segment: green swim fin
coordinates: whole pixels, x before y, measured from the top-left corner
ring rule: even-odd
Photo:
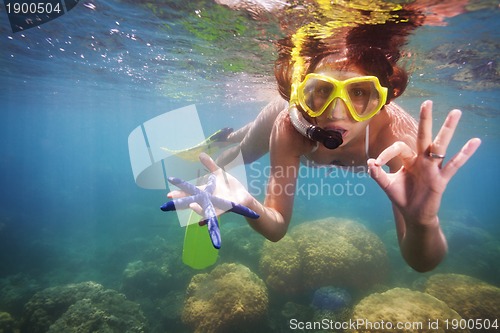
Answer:
[[[207,228],[207,225],[201,226],[198,224],[200,217],[192,211],[190,215],[188,224],[186,228],[182,257],[184,264],[195,269],[204,269],[216,263],[218,256],[218,250],[214,248],[210,239]]]

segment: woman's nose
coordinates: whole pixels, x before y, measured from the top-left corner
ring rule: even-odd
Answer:
[[[329,106],[326,111],[327,113],[327,119],[332,120],[342,120],[346,118],[347,116],[347,107],[345,103],[342,99],[338,98],[337,98],[333,100]]]

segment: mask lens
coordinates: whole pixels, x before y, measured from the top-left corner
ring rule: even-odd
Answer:
[[[345,88],[348,96],[353,107],[358,116],[363,117],[375,112],[380,104],[381,96],[374,82],[370,81],[365,81],[363,82],[354,82],[347,84]]]
[[[382,107],[385,102],[387,92],[387,88],[381,87],[377,78],[372,76],[355,77],[344,81],[339,81],[331,77],[319,74],[309,74],[303,82],[299,85],[297,92],[298,101],[304,110],[312,117],[318,117],[323,113],[336,98],[342,99],[349,110],[353,118],[358,121],[362,121],[370,118]]]
[[[335,89],[335,87],[333,83],[316,78],[309,78],[305,83],[303,90],[303,103],[310,109],[309,111],[314,114],[318,114],[322,112],[325,106],[330,102],[329,100]]]

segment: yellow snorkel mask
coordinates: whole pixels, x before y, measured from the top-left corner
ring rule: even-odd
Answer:
[[[313,73],[307,75],[303,81],[298,85],[296,94],[298,102],[303,110],[311,117],[318,117],[334,103],[341,99],[347,107],[353,119],[357,121],[364,121],[369,119],[375,115],[384,105],[387,99],[387,88],[381,86],[377,77],[373,76],[367,76],[355,77],[340,81],[325,75]]]

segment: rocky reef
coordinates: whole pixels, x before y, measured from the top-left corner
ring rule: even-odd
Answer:
[[[8,276],[0,279],[0,309],[9,313],[15,317],[19,317],[22,313],[24,308],[24,304],[32,297],[34,293],[43,289],[38,281],[37,281],[32,277],[26,274],[19,273],[17,274]]]
[[[145,315],[149,324],[150,332],[164,332],[164,327],[175,328],[183,326],[180,318],[183,305],[185,291],[193,273],[187,266],[182,263],[178,248],[176,249],[164,237],[156,236],[136,255],[136,260],[129,262],[123,271],[119,291],[126,295],[127,299],[139,304]]]
[[[6,312],[0,312],[0,333],[13,333],[14,331],[14,327],[15,325],[14,320],[10,314]]]
[[[348,332],[353,333],[382,333],[405,332],[409,333],[438,332],[470,332],[467,330],[462,330],[452,329],[451,325],[445,326],[445,320],[451,321],[452,319],[460,320],[461,316],[442,301],[428,294],[404,288],[395,288],[382,293],[375,293],[361,300],[354,308],[351,320],[360,324],[354,329],[349,329]],[[399,328],[398,325],[404,325]]]
[[[500,288],[494,286],[472,277],[458,274],[437,274],[430,277],[427,281],[425,291],[435,297],[443,301],[447,304],[464,318],[471,319],[489,320],[492,322],[499,319],[500,303]]]
[[[268,296],[266,287],[263,281],[246,267],[240,264],[221,264],[209,273],[198,274],[193,277],[188,287],[185,304],[182,315],[182,321],[196,332],[210,333],[215,332],[219,333],[226,332],[252,332],[259,331],[259,327],[265,322],[268,306]]]
[[[185,289],[192,274],[186,266],[182,262],[177,248],[173,246],[163,237],[156,236],[142,249],[136,260],[128,262],[122,274],[120,291],[125,294],[127,298],[135,301],[150,298],[159,298],[163,297],[174,289],[178,290]]]
[[[65,285],[48,288],[36,293],[25,306],[25,315],[22,323],[21,332],[32,333],[54,333],[58,332],[73,333],[139,333],[146,332],[146,321],[138,305],[126,299],[124,295],[113,290],[107,289],[95,282],[84,282],[82,283]]]
[[[376,284],[384,282],[388,271],[388,262],[387,253],[383,243],[378,237],[361,224],[351,220],[336,218],[329,218],[301,224],[293,228],[283,239],[276,243],[265,242],[260,263],[260,268],[268,286],[279,292],[289,294],[305,291],[311,291],[324,286],[332,285],[347,288],[355,288],[366,289]]]
[[[169,269],[168,265],[158,264],[155,262],[145,262],[140,260],[129,263],[123,273],[122,285],[120,289],[124,293],[131,299],[138,299],[146,297],[153,297],[160,294],[163,295],[167,293],[169,289],[169,284],[172,274]]]
[[[237,221],[237,226],[231,225],[231,222],[227,223],[225,218],[223,227],[221,227],[221,232],[224,246],[223,250],[219,253],[221,261],[230,263],[237,262],[242,264],[256,271],[258,268],[258,264],[265,238],[263,236],[251,229],[250,225],[241,225],[241,221]]]
[[[348,291],[344,289],[331,286],[323,287],[315,291],[311,305],[315,308],[321,310],[337,311],[347,307],[352,303],[352,298]]]

